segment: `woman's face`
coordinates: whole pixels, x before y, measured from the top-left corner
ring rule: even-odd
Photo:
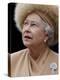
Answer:
[[[37,14],[33,13],[29,15],[28,15],[24,22],[22,32],[22,38],[23,42],[26,47],[37,46],[41,44],[42,43],[44,43],[44,40],[46,37],[44,30],[43,26],[44,27],[45,26],[43,21],[42,20]]]

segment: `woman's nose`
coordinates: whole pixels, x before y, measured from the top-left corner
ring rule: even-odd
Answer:
[[[27,25],[23,27],[23,31],[28,31],[26,32],[30,31],[30,25]]]

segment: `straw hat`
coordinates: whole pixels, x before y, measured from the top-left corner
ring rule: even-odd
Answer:
[[[26,17],[30,12],[38,10],[39,12],[40,10],[40,15],[42,19],[46,22],[52,27],[54,28],[54,37],[52,38],[54,38],[52,42],[48,42],[52,45],[53,45],[57,43],[58,41],[58,7],[55,5],[47,5],[33,4],[26,4],[20,3],[16,5],[15,12],[14,19],[16,23],[16,27],[17,27],[19,31],[22,31],[22,25]]]

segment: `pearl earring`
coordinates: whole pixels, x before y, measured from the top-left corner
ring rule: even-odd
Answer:
[[[44,41],[46,44],[46,39]]]

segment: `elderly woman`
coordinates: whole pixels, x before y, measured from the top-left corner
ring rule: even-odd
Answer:
[[[57,74],[58,72],[58,57],[57,53],[51,50],[51,48],[50,50],[48,46],[56,44],[58,40],[58,10],[57,6],[47,5],[30,4],[29,4],[17,4],[15,10],[15,14],[14,18],[16,23],[16,25],[19,31],[20,30],[22,33],[22,39],[24,44],[27,48],[23,50],[21,50],[10,55],[11,57],[11,76],[29,76],[46,75]]]

